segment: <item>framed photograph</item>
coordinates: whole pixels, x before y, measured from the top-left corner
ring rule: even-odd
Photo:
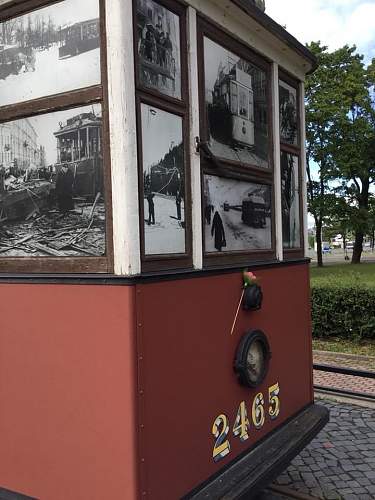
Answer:
[[[271,186],[258,183],[220,177],[212,175],[204,175],[203,195],[204,199],[203,207],[204,249],[206,253],[225,252],[242,252],[256,250],[268,250],[272,248],[272,226],[271,222],[272,204]]]
[[[145,255],[181,254],[186,252],[185,184],[185,157],[183,141],[183,121],[181,117],[147,104],[141,103],[141,110],[142,150],[143,168],[143,192],[144,242],[144,249]]]
[[[297,93],[297,89],[282,80],[279,80],[279,106],[280,110],[279,114],[280,120],[280,141],[292,145],[297,146],[298,142],[298,114]]]
[[[268,125],[267,76],[265,71],[259,68],[249,61],[244,59],[205,36],[203,41],[204,47],[204,95],[207,133],[211,151],[217,157],[242,164],[265,168],[269,168],[268,152],[269,148]]]
[[[178,15],[157,2],[152,0],[136,0],[136,12],[137,50],[138,58],[137,62],[139,83],[143,86],[157,91],[161,93],[177,99],[181,99],[181,53],[180,30],[180,19]]]
[[[102,131],[102,111],[100,103],[93,105],[40,115],[8,122],[0,123],[0,257],[101,257],[106,255],[106,214],[104,198]]]
[[[299,163],[297,156],[286,152],[281,152],[281,177],[282,199],[282,218],[283,240],[283,245],[285,249],[301,248],[301,231],[300,198]]]
[[[96,85],[101,83],[99,0],[65,0],[0,23],[0,106],[8,105]]]

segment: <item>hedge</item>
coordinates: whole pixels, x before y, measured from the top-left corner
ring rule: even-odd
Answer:
[[[332,337],[338,337],[355,340],[364,338],[369,339],[375,339],[375,288],[365,286],[358,284],[344,285],[334,281],[330,283],[312,284],[312,323],[313,335],[315,338]]]

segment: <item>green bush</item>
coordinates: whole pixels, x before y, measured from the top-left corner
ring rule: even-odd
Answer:
[[[331,280],[329,281],[318,283],[312,282],[312,323],[313,335],[315,338],[334,337],[338,337],[355,340],[364,338],[369,339],[375,339],[375,288],[370,287],[357,283],[345,284],[337,280]]]

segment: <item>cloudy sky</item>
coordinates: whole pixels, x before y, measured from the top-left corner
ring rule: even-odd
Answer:
[[[289,0],[285,1],[275,0],[266,0],[266,13],[281,25],[286,26],[287,30],[303,43],[320,40],[331,49],[336,49],[346,44],[358,46],[358,52],[364,54],[367,63],[375,56],[375,0]]]

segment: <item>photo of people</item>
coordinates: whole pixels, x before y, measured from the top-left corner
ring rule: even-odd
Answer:
[[[297,111],[297,90],[293,87],[281,80],[279,80],[279,97],[280,119],[280,137],[281,141],[293,145],[297,145],[298,141]]]
[[[152,106],[141,104],[143,160],[144,210],[145,255],[185,253],[185,177],[182,118]]]
[[[204,175],[204,205],[203,209],[204,219],[204,248],[206,253],[217,252],[227,252],[270,249],[272,244],[271,209],[271,188],[265,185],[239,180],[223,178],[211,175]]]
[[[181,98],[181,70],[180,47],[180,22],[178,16],[153,0],[137,0],[137,23],[138,45],[139,78],[142,85],[157,90],[162,93],[175,98]]]
[[[94,85],[101,83],[100,55],[99,0],[65,0],[0,23],[0,106],[2,106]]]
[[[300,211],[299,188],[299,172],[298,157],[294,155],[285,152],[281,152],[281,170],[282,204],[282,216],[283,238],[283,244],[284,248],[297,248],[301,246],[300,223]]]
[[[88,106],[21,119],[0,124],[0,257],[53,257],[104,256],[106,252],[105,230],[106,216],[104,196],[102,137],[102,110],[99,104]]]
[[[215,156],[245,164],[265,168],[269,167],[268,160],[268,116],[267,93],[267,78],[265,72],[205,36],[204,45],[205,99],[207,124],[209,132],[210,149]]]

